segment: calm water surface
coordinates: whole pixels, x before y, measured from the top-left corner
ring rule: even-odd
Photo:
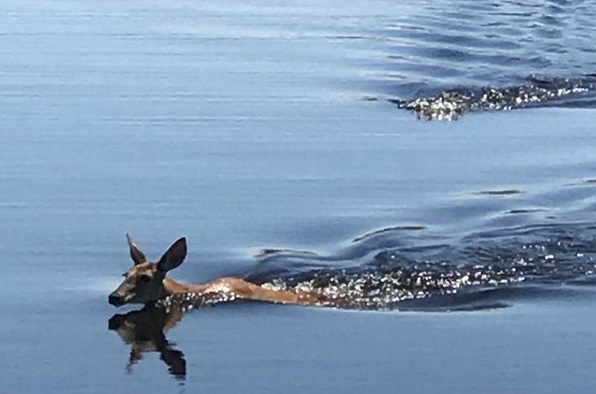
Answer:
[[[523,83],[532,74],[573,79],[596,72],[594,44],[596,9],[591,2],[540,1],[304,2],[283,6],[259,0],[241,3],[222,1],[152,3],[104,1],[3,2],[0,6],[0,206],[4,269],[0,282],[4,324],[0,325],[0,379],[6,392],[198,392],[339,392],[586,393],[596,389],[595,290],[590,272],[595,252],[596,122],[593,96],[574,98],[547,107],[470,115],[456,122],[424,122],[386,101],[393,98],[408,99],[456,87],[509,86]],[[191,313],[167,333],[168,353],[145,352],[143,359],[127,370],[130,349],[108,325],[111,315],[136,309],[115,310],[105,299],[130,263],[123,235],[129,231],[151,257],[157,258],[173,240],[184,234],[191,245],[186,263],[172,276],[193,283],[225,275],[267,275],[340,267],[368,267],[387,254],[428,264],[509,263],[537,245],[536,261],[557,263],[555,273],[531,285],[476,293],[462,303],[474,311],[446,312],[463,302],[452,299],[385,312],[349,311],[250,304],[220,305]],[[185,380],[167,372],[183,358],[187,361]],[[256,257],[263,248],[290,250],[262,259]]]

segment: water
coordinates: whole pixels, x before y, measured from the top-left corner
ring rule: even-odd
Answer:
[[[118,391],[187,392],[217,390],[227,392],[381,391],[490,393],[587,392],[594,389],[594,288],[593,284],[595,181],[593,91],[517,110],[470,113],[455,122],[423,122],[391,101],[433,97],[455,89],[466,92],[524,86],[529,78],[586,80],[596,71],[593,43],[595,8],[591,2],[538,1],[304,2],[285,6],[258,0],[249,3],[176,1],[162,4],[103,1],[3,2],[0,6],[0,124],[4,143],[0,145],[0,233],[6,262],[0,284],[4,321],[0,329],[0,377],[6,392],[111,392]],[[524,279],[499,287],[490,282],[449,295],[431,286],[422,295],[377,311],[293,307],[248,303],[218,305],[183,315],[125,314],[138,308],[113,309],[106,300],[130,264],[124,236],[129,231],[150,257],[157,258],[178,236],[188,237],[190,250],[186,262],[171,275],[187,282],[201,282],[225,275],[247,276],[259,281],[306,281],[323,274],[338,279],[350,275],[436,272],[467,272],[479,264],[491,278],[526,261]],[[142,359],[127,369],[131,343]]]

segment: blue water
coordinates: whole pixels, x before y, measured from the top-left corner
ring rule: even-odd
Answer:
[[[594,279],[588,269],[593,260],[596,163],[593,98],[568,98],[553,106],[468,114],[455,122],[425,122],[389,102],[393,99],[409,100],[456,88],[523,85],[530,75],[573,79],[595,72],[594,38],[596,9],[591,2],[537,1],[317,2],[283,5],[257,0],[243,3],[220,1],[155,3],[103,1],[3,2],[0,6],[0,231],[4,261],[0,282],[3,322],[0,329],[0,379],[6,392],[118,392],[123,390],[161,392],[355,392],[406,391],[411,393],[458,392],[467,393],[590,392],[595,386]],[[397,261],[436,264],[508,263],[520,256],[561,264],[562,275],[545,275],[513,288],[484,289],[463,300],[437,297],[384,312],[308,308],[246,303],[222,305],[191,312],[165,335],[171,349],[183,353],[186,364],[185,379],[175,378],[156,351],[143,352],[144,358],[127,371],[130,348],[107,324],[110,317],[136,308],[113,309],[106,300],[130,264],[124,236],[129,231],[151,258],[156,258],[180,235],[189,238],[189,257],[172,275],[185,282],[201,282],[225,275],[290,275],[332,268],[368,269],[390,254]],[[285,250],[263,260],[262,249]]]

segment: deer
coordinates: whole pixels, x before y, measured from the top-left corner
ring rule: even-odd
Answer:
[[[237,277],[222,277],[203,284],[185,284],[177,281],[167,276],[168,272],[180,266],[185,260],[187,253],[187,243],[185,237],[180,238],[172,244],[156,263],[149,261],[136,243],[128,233],[126,237],[130,252],[130,256],[134,264],[124,275],[124,280],[108,297],[108,303],[116,307],[128,304],[140,304],[149,305],[174,296],[191,295],[195,297],[214,297],[218,301],[232,301],[236,299],[249,300],[273,303],[309,306],[320,306],[325,302],[324,295],[311,292],[269,289]]]

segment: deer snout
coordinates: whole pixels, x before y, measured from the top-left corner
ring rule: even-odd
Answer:
[[[123,297],[118,294],[114,292],[108,296],[108,300],[109,304],[114,305],[112,306],[118,307],[123,305],[126,303]]]
[[[124,323],[126,320],[126,315],[118,314],[116,314],[109,319],[108,324],[108,329],[111,330],[116,330],[120,328]]]

